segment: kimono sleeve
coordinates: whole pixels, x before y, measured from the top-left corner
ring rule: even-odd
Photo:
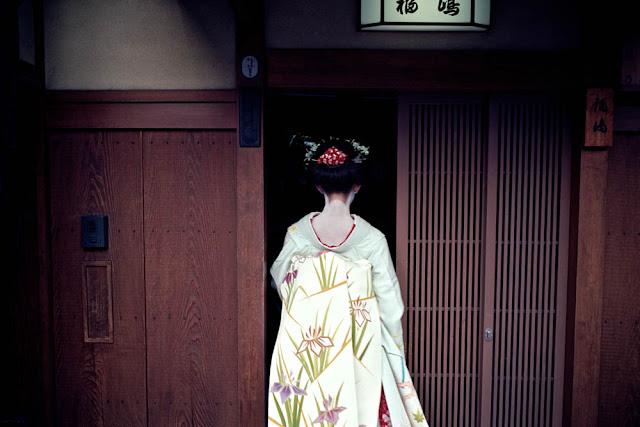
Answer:
[[[379,308],[380,316],[383,324],[389,332],[398,348],[403,351],[403,342],[402,319],[405,308],[394,266],[390,254],[386,239],[383,235],[382,238],[376,243],[369,260],[372,264],[373,286]]]
[[[281,298],[280,289],[280,285],[283,281],[289,269],[293,255],[296,253],[296,246],[289,232],[287,232],[285,236],[283,247],[280,252],[277,258],[271,266],[270,271],[272,277],[271,286],[278,291]]]

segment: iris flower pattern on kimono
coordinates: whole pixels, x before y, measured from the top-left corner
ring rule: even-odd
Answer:
[[[350,260],[330,251],[323,251],[309,256],[294,255],[279,289],[283,304],[280,325],[270,366],[268,413],[269,425],[287,427],[310,426],[377,426],[378,409],[382,383],[382,371],[396,364],[400,369],[399,374],[393,374],[403,380],[392,383],[400,402],[401,395],[407,411],[399,423],[394,420],[394,426],[427,426],[400,350],[391,358],[383,348],[383,341],[391,339],[393,348],[399,349],[381,323],[377,300],[373,289],[371,263],[366,260]],[[409,385],[413,393],[403,393],[400,388]]]

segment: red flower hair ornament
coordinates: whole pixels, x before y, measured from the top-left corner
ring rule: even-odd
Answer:
[[[347,159],[348,155],[339,149],[332,146],[323,153],[317,160],[317,164],[324,164],[328,166],[333,166],[342,165],[345,161]]]
[[[299,146],[305,150],[304,163],[306,167],[315,162],[329,166],[338,166],[344,164],[346,160],[350,156],[331,144],[341,142],[350,144],[353,149],[351,161],[358,164],[363,162],[369,154],[369,147],[361,144],[353,139],[344,139],[331,136],[325,139],[321,139],[314,141],[312,137],[294,132],[289,143],[290,146]],[[330,148],[323,153],[318,158],[318,147],[326,143]]]

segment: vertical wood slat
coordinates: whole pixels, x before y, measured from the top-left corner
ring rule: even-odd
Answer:
[[[51,208],[52,288],[54,343],[56,355],[56,417],[58,425],[146,425],[146,361],[144,307],[144,275],[142,231],[142,190],[141,147],[137,131],[56,131],[50,133]],[[114,267],[112,272],[113,344],[85,343],[83,339],[83,262],[92,263],[109,259]],[[104,214],[110,217],[110,246],[106,251],[82,251],[80,232],[81,217],[85,214]]]
[[[236,281],[236,152],[235,131],[149,131],[143,133],[144,155],[144,213],[146,296],[149,425],[234,425],[239,416],[237,405],[237,304]]]
[[[477,101],[423,100],[402,100],[400,129],[409,124],[410,132],[399,131],[399,200],[406,200],[405,227],[398,235],[399,246],[405,246],[408,259],[405,274],[409,294],[407,318],[408,349],[412,372],[429,421],[439,425],[557,425],[560,421],[563,371],[564,333],[569,177],[569,146],[564,108],[548,101],[530,101],[517,99],[490,101],[489,115],[485,116],[485,107]],[[494,328],[494,341],[483,341],[483,330],[488,327]],[[402,153],[407,156],[408,169],[401,169]]]
[[[489,113],[489,122],[494,125],[488,127],[488,140],[495,143],[486,145],[486,173],[485,185],[479,190],[486,194],[486,202],[481,211],[483,216],[482,221],[485,232],[481,262],[482,280],[485,285],[481,289],[482,306],[483,308],[479,347],[480,351],[481,375],[478,412],[479,416],[479,425],[488,425],[491,419],[496,417],[501,383],[486,380],[492,376],[491,370],[496,351],[499,355],[500,347],[484,341],[483,332],[489,327],[493,332],[495,342],[499,333],[504,329],[500,327],[504,322],[503,318],[487,308],[495,306],[496,290],[493,286],[486,286],[487,283],[501,282],[502,272],[497,265],[497,254],[499,249],[496,244],[496,234],[504,223],[503,208],[498,204],[499,196],[503,190],[502,183],[499,179],[497,172],[501,163],[501,158],[498,154],[503,144],[504,135],[500,131],[503,118],[502,110],[491,105]]]
[[[556,237],[558,241],[556,259],[556,314],[555,318],[556,324],[556,348],[554,370],[554,383],[552,407],[552,425],[557,426],[562,425],[563,415],[563,393],[565,386],[565,370],[567,302],[567,285],[569,278],[569,245],[570,211],[569,207],[571,196],[571,148],[569,127],[565,122],[568,115],[566,106],[562,105],[559,109],[560,123],[558,130],[559,146],[558,185],[558,207],[556,211],[557,218]]]
[[[408,283],[408,267],[409,263],[408,248],[408,210],[409,198],[408,191],[398,191],[396,194],[396,258],[395,262],[398,278],[402,288],[404,301],[407,307],[412,306],[413,296],[408,290],[408,286],[402,286]],[[398,144],[397,170],[409,170],[409,161],[410,157],[408,153],[409,148],[407,144]],[[414,362],[413,351],[416,345],[412,345],[407,341],[409,336],[406,332],[403,336],[408,363]],[[398,141],[406,141],[410,139],[409,135],[411,126],[398,126]],[[398,174],[397,179],[397,184],[399,188],[408,188],[409,182],[409,174]],[[401,117],[410,117],[408,104],[404,103],[400,103],[398,107],[398,115]],[[409,317],[406,312],[403,318],[403,330],[407,332],[410,328],[409,323]],[[419,389],[419,383],[415,382],[416,389]],[[414,371],[414,366],[410,365],[410,369]]]
[[[426,285],[428,282],[428,273],[427,266],[428,260],[426,248],[422,248],[421,253],[420,267],[421,271],[421,279],[420,286],[411,287],[415,294],[419,295],[419,304],[424,307],[427,300],[426,293],[427,289]],[[424,169],[429,160],[429,154],[424,143],[424,129],[427,124],[425,118],[424,111],[419,114],[420,120],[415,120],[419,125],[416,129],[415,136],[419,138],[422,156],[420,167]],[[417,335],[414,335],[420,346],[419,359],[414,364],[416,370],[421,366],[425,366],[428,362],[426,355],[425,340]],[[421,310],[419,313],[419,322],[415,325],[422,330],[428,329],[429,321],[427,311]],[[421,215],[425,215],[429,206],[428,201],[426,197],[422,197],[421,204],[422,210]],[[429,184],[428,177],[425,173],[421,177],[423,192]],[[421,234],[422,239],[426,239],[428,235],[427,227],[422,224],[421,230]],[[425,390],[427,382],[425,377],[421,377],[421,386],[420,390]],[[425,106],[413,106],[417,108],[424,110]]]
[[[482,158],[485,151],[483,147],[484,142],[483,133],[484,126],[481,108],[477,105],[472,109],[473,115],[469,121],[473,127],[471,135],[467,175],[470,182],[468,197],[471,215],[467,217],[469,238],[475,243],[466,247],[470,255],[468,259],[470,264],[469,273],[467,282],[470,286],[471,299],[467,302],[467,306],[480,307],[480,277],[482,273],[481,262],[483,252],[481,247],[482,243],[481,223],[484,209],[482,199],[478,199],[476,195],[483,193],[486,179],[481,172],[471,173],[471,171],[482,171],[484,163]],[[477,372],[478,376],[474,374],[468,384],[467,400],[470,404],[465,414],[469,426],[477,425],[477,403],[479,399],[480,387],[479,375],[481,374],[481,367],[480,362],[481,354],[478,350],[480,337],[480,312],[469,310],[469,317],[471,326],[468,330],[468,340],[470,347],[469,355],[470,361],[467,368],[467,372]]]

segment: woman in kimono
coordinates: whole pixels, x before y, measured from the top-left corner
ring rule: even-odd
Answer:
[[[319,144],[305,140],[306,161],[309,165],[313,184],[324,197],[325,203],[323,212],[312,212],[288,228],[282,250],[270,270],[276,288],[282,300],[281,322],[271,361],[268,402],[268,426],[326,426],[381,427],[428,426],[405,363],[401,321],[404,305],[385,236],[361,217],[350,213],[350,204],[362,185],[362,163],[369,149],[351,140],[330,140]]]

